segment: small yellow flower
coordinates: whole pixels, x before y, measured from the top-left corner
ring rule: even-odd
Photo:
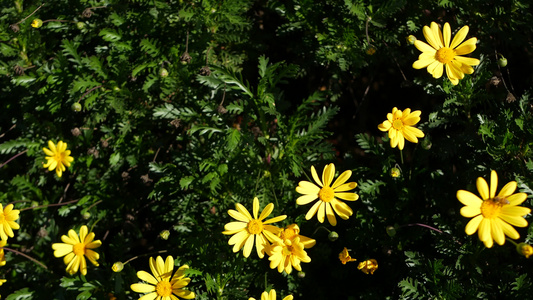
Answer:
[[[266,291],[262,293],[261,298],[260,300],[276,300],[276,291],[273,289],[272,288],[268,294]],[[293,300],[293,296],[291,295],[284,297],[283,300]],[[250,296],[249,300],[255,300],[255,298],[251,297]]]
[[[409,142],[418,143],[418,138],[424,137],[424,134],[419,128],[412,127],[420,121],[420,117],[421,111],[417,110],[412,112],[410,108],[405,109],[403,112],[394,107],[391,113],[387,113],[387,120],[378,125],[378,129],[382,131],[387,132],[390,139],[390,144],[393,149],[397,146],[401,150],[403,150],[406,138]]]
[[[277,268],[278,272],[282,273],[284,271],[288,274],[292,273],[292,268],[301,271],[300,262],[310,263],[311,259],[307,254],[307,253],[304,249],[304,244],[300,241],[300,237],[297,236],[291,240],[287,239],[282,242],[277,242],[272,245],[269,254],[270,266],[272,269]]]
[[[283,241],[287,239],[289,240],[293,240],[294,238],[299,237],[300,238],[300,242],[304,245],[304,248],[309,248],[313,247],[316,243],[316,240],[304,236],[299,234],[300,232],[299,226],[296,224],[292,224],[283,229],[278,233],[278,237]]]
[[[222,233],[226,235],[233,235],[228,242],[229,245],[234,245],[233,252],[239,252],[244,246],[243,255],[248,258],[253,248],[255,238],[256,252],[260,258],[264,258],[265,248],[269,245],[269,241],[281,241],[277,236],[280,229],[270,224],[284,220],[287,216],[283,215],[272,218],[268,220],[264,221],[272,212],[274,208],[274,204],[270,203],[264,208],[259,216],[259,201],[256,196],[253,201],[253,217],[245,207],[239,203],[236,204],[236,210],[228,210],[228,214],[238,222],[231,222],[226,224]]]
[[[36,18],[36,19],[33,20],[31,24],[32,27],[36,28],[40,28],[42,26],[43,22],[41,19]]]
[[[151,256],[149,260],[150,268],[153,275],[145,271],[141,271],[137,272],[138,278],[146,282],[133,284],[129,287],[135,292],[140,293],[149,293],[138,299],[147,300],[147,299],[166,300],[176,300],[180,298],[187,299],[195,299],[195,294],[194,292],[182,289],[190,283],[191,279],[186,277],[185,276],[185,271],[189,269],[188,265],[181,266],[176,273],[172,275],[174,267],[174,260],[172,256],[168,256],[164,262],[162,258],[163,257],[159,256],[154,260]]]
[[[396,178],[398,178],[401,174],[401,172],[399,168],[394,167],[394,168],[391,169],[390,173],[391,177]]]
[[[357,260],[350,257],[352,256],[350,256],[347,248],[345,246],[343,250],[340,254],[339,252],[339,260],[340,260],[342,264],[346,264],[348,262],[352,262]]]
[[[64,263],[67,265],[66,270],[71,275],[76,273],[80,269],[82,275],[87,275],[87,265],[85,257],[95,266],[99,265],[97,261],[99,258],[99,254],[92,250],[101,246],[101,241],[99,240],[94,241],[94,232],[88,233],[88,227],[84,225],[80,228],[79,236],[74,230],[70,229],[68,235],[62,235],[61,240],[65,243],[54,243],[52,246],[55,257],[64,257]]]
[[[164,240],[168,240],[168,239],[170,235],[170,231],[168,230],[164,230],[160,232],[159,236]]]
[[[373,274],[378,268],[378,264],[376,260],[374,259],[370,259],[359,263],[358,268],[360,270],[366,274]]]
[[[5,279],[0,279],[0,286],[4,285],[2,284],[8,281]]]
[[[55,169],[58,177],[62,177],[62,172],[66,170],[66,167],[70,167],[71,163],[74,159],[74,158],[70,156],[71,152],[70,150],[66,150],[67,144],[62,141],[58,141],[57,145],[50,141],[48,143],[49,149],[43,147],[43,150],[47,156],[45,158],[48,162],[42,166],[45,168],[48,168],[49,172]]]
[[[112,270],[115,272],[121,272],[123,270],[124,266],[124,264],[123,263],[119,261],[120,262],[115,262],[112,267]]]
[[[20,228],[19,224],[14,221],[19,220],[19,215],[20,211],[13,208],[13,204],[8,204],[4,209],[2,204],[0,202],[0,236],[1,240],[6,240],[10,237],[14,237],[13,229],[17,230]]]
[[[519,227],[525,227],[529,224],[523,217],[530,213],[531,209],[518,206],[525,201],[527,197],[527,193],[521,193],[513,194],[518,186],[515,180],[508,183],[503,187],[497,196],[496,192],[498,184],[498,179],[496,171],[492,170],[491,173],[490,188],[486,181],[480,177],[477,180],[476,185],[481,198],[474,194],[468,191],[462,190],[457,191],[457,198],[461,203],[465,205],[460,211],[461,215],[468,218],[472,218],[466,226],[465,231],[467,235],[471,235],[477,231],[480,239],[487,248],[491,248],[494,241],[502,246],[505,242],[505,234],[513,239],[519,239],[519,234],[511,225]]]
[[[0,240],[0,266],[2,266],[6,265],[6,262],[4,248],[7,242],[6,240]]]
[[[461,56],[473,52],[476,48],[477,38],[473,37],[463,42],[469,30],[468,26],[462,27],[451,41],[451,29],[449,24],[445,23],[442,33],[437,23],[431,21],[431,28],[427,26],[423,26],[423,33],[429,45],[419,40],[414,41],[414,46],[422,52],[419,56],[418,60],[413,63],[413,68],[418,69],[422,69],[427,67],[427,71],[435,78],[441,78],[444,68],[449,79],[453,85],[457,85],[460,79],[464,79],[464,74],[471,74],[475,71],[471,66],[479,65],[480,61],[478,59]]]
[[[533,255],[533,247],[530,245],[526,243],[521,243],[516,246],[518,253],[528,258],[532,255]]]
[[[353,210],[345,203],[336,198],[348,201],[356,201],[360,197],[354,192],[346,192],[357,187],[357,182],[345,182],[350,178],[352,171],[348,170],[344,172],[333,182],[335,174],[335,166],[332,162],[324,168],[321,181],[313,165],[311,168],[312,177],[318,185],[307,181],[300,181],[296,191],[304,196],[299,197],[295,202],[299,205],[305,205],[317,199],[316,202],[307,213],[305,217],[309,221],[316,213],[319,222],[323,223],[326,215],[329,222],[332,226],[336,226],[337,222],[334,212],[345,221],[353,214]]]

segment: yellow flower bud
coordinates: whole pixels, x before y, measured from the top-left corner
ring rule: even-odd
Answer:
[[[112,270],[115,272],[121,272],[123,270],[124,264],[121,262],[115,262],[112,267]]]
[[[533,255],[533,247],[530,245],[526,243],[521,243],[517,245],[517,249],[518,253],[528,258],[532,255]]]
[[[414,35],[409,35],[406,39],[408,44],[413,45],[414,45],[414,44],[417,39]]]
[[[164,230],[162,231],[161,231],[159,235],[160,235],[160,237],[164,240],[168,240],[170,234],[169,230]]]
[[[36,28],[40,28],[42,26],[43,22],[41,19],[36,18],[36,19],[33,20],[31,24],[32,27]]]
[[[390,173],[391,177],[396,178],[400,176],[401,174],[401,173],[400,169],[399,169],[395,167],[391,169]]]

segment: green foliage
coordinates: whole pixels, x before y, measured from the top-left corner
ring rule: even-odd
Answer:
[[[456,192],[461,189],[476,193],[476,177],[488,178],[491,170],[498,171],[499,187],[516,180],[517,191],[528,195],[522,206],[531,207],[533,195],[533,107],[531,87],[533,20],[530,1],[429,1],[359,0],[332,1],[172,0],[58,1],[50,2],[13,0],[0,3],[0,167],[0,198],[3,209],[11,202],[20,212],[19,227],[5,245],[6,266],[0,267],[0,279],[7,279],[0,288],[3,299],[138,299],[141,295],[130,290],[139,270],[150,271],[148,257],[173,255],[176,268],[188,264],[188,287],[200,299],[259,299],[262,292],[274,288],[280,299],[292,293],[295,299],[513,299],[530,297],[533,287],[526,258],[517,254],[512,241],[486,249],[476,234],[468,237]],[[262,208],[273,202],[272,216],[287,215],[287,219],[275,226],[299,225],[302,235],[316,239],[316,246],[306,250],[312,260],[301,265],[304,273],[279,274],[268,260],[233,252],[223,226],[234,220],[227,212],[239,203],[251,211],[253,197],[258,197]],[[454,35],[462,26],[469,25],[468,38],[477,37],[476,51],[468,55],[482,60],[456,87],[446,77],[436,78],[411,66],[421,52],[405,40],[410,34],[424,42],[423,26],[449,21]],[[336,176],[351,170],[350,182],[357,182],[358,201],[345,201],[354,211],[348,220],[338,219],[336,227],[304,217],[313,204],[296,205],[299,194],[295,189],[301,181],[314,182],[311,165],[319,172],[330,162],[336,165]],[[77,230],[86,224],[103,245],[97,249],[99,266],[88,263],[87,275],[67,274],[63,258],[54,258],[52,246],[72,229]],[[415,143],[407,142],[404,149],[391,148],[388,134],[377,129],[394,107],[421,111],[421,120],[416,126],[426,135]],[[61,140],[66,142],[74,160],[60,178],[42,165],[47,162],[42,148]],[[372,257],[380,264],[373,276],[358,271],[357,264]],[[517,227],[520,242],[532,243],[533,226]],[[340,264],[337,256],[346,246],[357,263]],[[124,269],[116,274],[111,268],[114,262],[124,262]],[[40,29],[30,26],[35,17],[44,21]],[[329,231],[336,231],[338,240],[328,240]],[[505,56],[507,67],[497,64]]]

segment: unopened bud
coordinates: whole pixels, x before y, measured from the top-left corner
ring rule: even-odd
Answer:
[[[43,22],[41,19],[36,18],[36,19],[33,20],[31,24],[32,27],[36,28],[40,28],[42,26]]]
[[[328,236],[328,239],[333,242],[334,241],[336,241],[339,237],[338,233],[334,231],[331,231]]]
[[[160,237],[164,240],[168,240],[170,233],[170,231],[168,230],[165,230],[161,231],[159,235],[160,235]]]
[[[115,262],[112,267],[112,270],[115,272],[121,272],[123,270],[124,266],[125,265],[121,262]]]
[[[396,228],[393,226],[387,226],[386,229],[387,234],[391,237],[395,236],[396,232]]]

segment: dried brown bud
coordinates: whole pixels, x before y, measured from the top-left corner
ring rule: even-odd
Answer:
[[[81,131],[77,126],[75,129],[74,127],[71,131],[72,135],[76,137],[80,135],[81,135]]]
[[[100,157],[99,156],[99,151],[95,148],[97,147],[93,147],[88,149],[87,154],[91,155],[96,158]]]
[[[19,65],[16,65],[12,68],[14,68],[14,71],[16,75],[20,75],[24,73],[24,68]]]
[[[217,112],[221,113],[219,114],[223,114],[227,113],[227,109],[226,109],[221,105],[220,104],[217,108]]]
[[[129,173],[125,171],[121,174],[123,180],[128,180],[130,177]]]
[[[12,24],[8,27],[10,27],[10,29],[14,30],[12,31],[16,33],[20,31],[20,28],[18,24]]]
[[[85,18],[89,18],[95,13],[90,9],[92,8],[87,8],[82,12],[82,16]]]
[[[508,92],[506,99],[507,102],[510,103],[514,102],[516,101],[516,97],[510,92]]]
[[[180,126],[180,122],[182,122],[178,119],[175,119],[171,121],[170,124],[174,126],[176,128],[178,128]]]
[[[152,182],[153,180],[149,178],[149,176],[147,173],[146,175],[142,175],[140,178],[142,179],[144,183]]]
[[[211,73],[211,71],[209,67],[207,66],[205,66],[200,69],[199,74],[202,76],[209,76]]]
[[[192,59],[192,57],[190,56],[188,52],[185,52],[181,55],[180,60],[183,63],[189,63]]]
[[[106,140],[108,139],[101,139],[101,144],[103,148],[107,148],[109,145],[108,141]]]

